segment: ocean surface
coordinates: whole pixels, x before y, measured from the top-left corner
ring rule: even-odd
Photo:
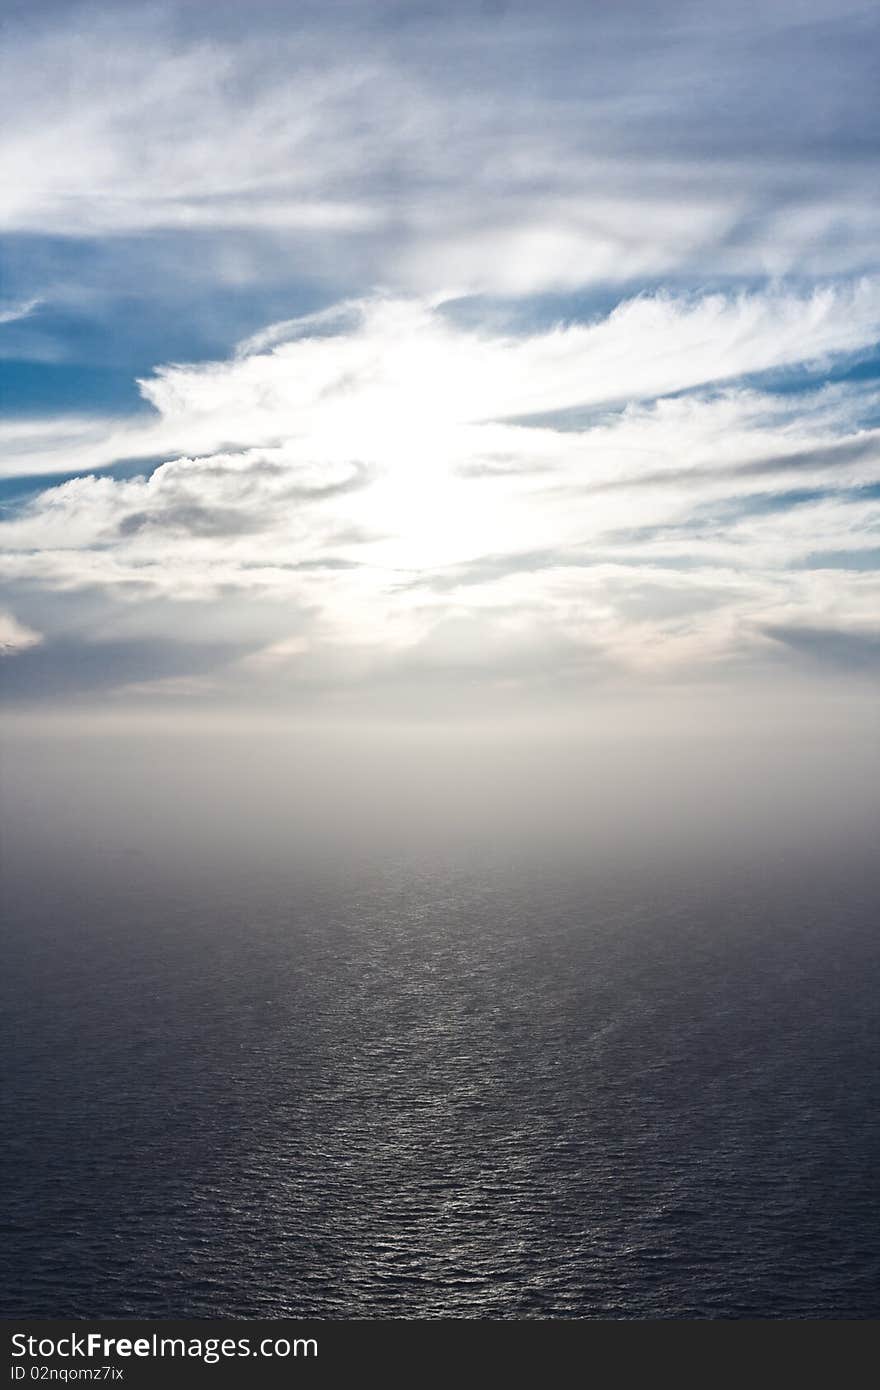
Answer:
[[[844,868],[729,864],[727,870],[649,866],[636,875],[487,855],[375,857],[361,864],[189,870],[110,850],[105,861],[12,864],[7,878],[2,997],[4,1079],[2,1313],[6,1316],[620,1318],[860,1318],[880,1315],[880,1070],[878,1064],[880,874],[868,859]]]

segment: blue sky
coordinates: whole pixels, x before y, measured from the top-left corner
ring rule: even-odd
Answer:
[[[397,710],[575,702],[628,690],[870,680],[880,661],[880,495],[877,6],[826,0],[747,4],[360,4],[8,6],[2,57],[0,360],[3,378],[0,552],[6,594],[0,619],[5,689],[13,701],[110,701],[117,707],[309,705]]]

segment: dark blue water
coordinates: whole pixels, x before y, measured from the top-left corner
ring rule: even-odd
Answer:
[[[6,1315],[428,1317],[863,1317],[880,1315],[880,1138],[878,877],[874,869],[642,873],[640,878],[497,862],[388,863],[247,875],[161,873],[137,860],[9,874],[2,994],[5,1079],[2,1312]]]

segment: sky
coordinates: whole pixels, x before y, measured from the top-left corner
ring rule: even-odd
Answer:
[[[764,747],[807,730],[842,747],[855,768],[874,747],[880,650],[880,205],[877,200],[879,14],[876,5],[834,0],[715,3],[470,2],[117,5],[6,3],[0,81],[0,365],[3,371],[0,482],[0,678],[11,715],[48,721],[283,717],[413,725],[517,719],[532,729],[671,734],[677,750],[710,724],[728,744],[747,723]]]

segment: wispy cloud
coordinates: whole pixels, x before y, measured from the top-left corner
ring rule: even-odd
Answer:
[[[878,212],[873,193],[876,14],[840,0],[610,6],[597,0],[450,4],[189,6],[170,1],[153,7],[31,5],[6,24],[2,79],[0,248],[8,255],[4,352],[30,409],[0,424],[4,499],[0,567],[9,589],[17,689],[120,690],[195,700],[443,686],[577,690],[585,683],[835,667],[836,639],[870,649],[877,629],[880,480]]]
[[[189,604],[226,605],[234,594],[263,606],[266,662],[239,668],[229,649],[229,681],[333,683],[449,668],[522,678],[541,633],[542,681],[581,652],[590,672],[682,670],[765,658],[774,632],[844,620],[852,631],[872,631],[879,579],[868,566],[819,571],[809,556],[845,550],[873,553],[880,521],[880,435],[862,426],[867,396],[858,380],[790,394],[757,390],[754,373],[860,351],[880,328],[880,295],[873,280],[810,291],[634,299],[600,319],[533,333],[495,335],[456,323],[438,302],[374,296],[329,313],[269,328],[224,362],[162,368],[141,385],[156,411],[151,421],[120,422],[101,439],[96,424],[75,435],[14,428],[29,446],[17,463],[45,472],[188,448],[142,476],[86,474],[35,492],[0,527],[3,571],[29,614],[37,591],[100,594],[93,634],[106,641],[117,611],[159,604],[164,635],[183,640]],[[291,631],[290,603],[302,614]]]
[[[0,610],[0,655],[4,656],[22,652],[40,643],[41,635],[21,623],[10,613]]]
[[[11,323],[27,318],[42,301],[35,297],[15,303],[4,304],[0,300],[0,325]]]
[[[407,23],[381,6],[298,7],[280,29],[275,6],[254,6],[246,29],[215,7],[196,17],[190,7],[118,12],[73,9],[64,23],[9,25],[2,88],[11,118],[2,122],[3,225],[11,230],[91,237],[157,230],[220,229],[268,233],[279,257],[295,251],[311,275],[337,277],[339,256],[348,257],[357,279],[424,291],[441,285],[515,292],[680,274],[825,274],[859,270],[871,263],[878,232],[863,114],[873,102],[872,13],[864,7],[812,2],[771,7],[673,4],[508,6],[496,15],[472,6],[418,7]],[[40,74],[40,102],[32,101],[34,72]]]

